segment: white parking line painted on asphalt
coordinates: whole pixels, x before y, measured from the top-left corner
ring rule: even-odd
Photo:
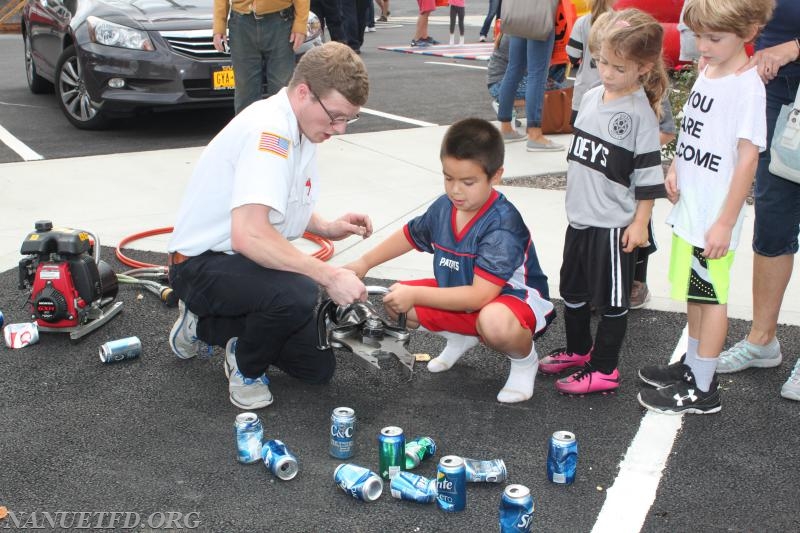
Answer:
[[[2,142],[26,161],[39,160],[45,159],[44,157],[34,151],[14,136],[7,130],[4,127],[0,126],[0,142]]]
[[[418,120],[375,110],[361,107],[360,112],[366,114],[367,114],[410,124],[424,127],[433,126],[438,126],[438,124]]]
[[[620,465],[620,471],[612,486],[607,489],[605,501],[591,533],[634,533],[640,531],[655,498],[656,492],[674,442],[683,420],[683,415],[672,415],[660,414],[648,411],[643,418],[639,428]],[[676,362],[687,349],[688,330],[686,326],[669,362]]]
[[[469,65],[458,63],[439,62],[435,61],[426,61],[425,63],[427,64],[440,65],[457,67],[475,69],[483,70],[487,70],[489,68],[486,66]]]

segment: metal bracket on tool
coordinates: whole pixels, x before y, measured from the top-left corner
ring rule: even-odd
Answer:
[[[371,370],[380,370],[379,359],[393,356],[402,364],[402,368],[409,378],[412,376],[415,357],[406,350],[411,334],[406,328],[406,313],[401,314],[396,325],[390,324],[382,318],[369,302],[358,302],[345,306],[338,306],[331,300],[327,300],[320,306],[317,316],[318,340],[318,349],[327,349],[331,347],[346,349],[356,355],[356,360]],[[383,295],[389,292],[388,288],[380,286],[366,286],[369,295]]]

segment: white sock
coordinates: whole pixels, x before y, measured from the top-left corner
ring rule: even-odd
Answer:
[[[460,35],[459,41],[459,45],[464,45],[465,43],[465,39],[464,35]]]
[[[511,365],[508,378],[504,386],[499,392],[497,396],[497,400],[502,403],[514,403],[524,401],[530,399],[533,393],[535,380],[538,368],[538,355],[533,345],[528,356],[521,359],[509,358],[511,361]]]
[[[453,45],[455,41],[454,40],[455,37],[454,34],[450,34],[449,44],[452,45]]]
[[[429,361],[427,367],[429,372],[437,373],[448,370],[456,363],[465,352],[479,343],[478,337],[472,336],[468,336],[445,331],[439,331],[434,333],[443,337],[447,340],[446,346],[439,356]]]
[[[690,366],[695,378],[695,383],[700,390],[704,392],[708,392],[716,370],[719,357],[714,357],[700,356],[698,355]]]

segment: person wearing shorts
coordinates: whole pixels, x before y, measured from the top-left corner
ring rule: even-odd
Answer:
[[[417,19],[415,35],[411,42],[411,47],[424,47],[438,44],[440,43],[428,35],[428,20],[431,12],[433,12],[436,8],[436,4],[435,0],[417,0],[419,10],[419,14]]]

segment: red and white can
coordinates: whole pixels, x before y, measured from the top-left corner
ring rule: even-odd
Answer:
[[[6,325],[3,329],[5,344],[10,348],[18,349],[38,342],[39,336],[38,326],[34,321],[27,323],[16,323]]]

